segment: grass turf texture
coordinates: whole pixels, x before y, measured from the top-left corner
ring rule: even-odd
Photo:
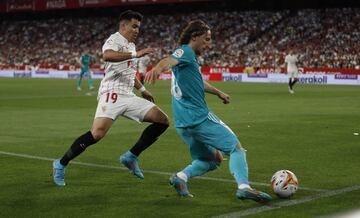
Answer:
[[[295,95],[289,94],[284,84],[212,83],[232,96],[232,103],[226,106],[215,96],[207,95],[207,101],[209,106],[238,136],[246,149],[251,181],[264,183],[268,183],[273,173],[281,169],[289,169],[296,174],[302,187],[333,190],[360,184],[360,176],[358,168],[360,164],[360,137],[352,134],[360,131],[360,87],[354,86],[297,85]],[[190,181],[190,191],[196,196],[191,199],[179,198],[168,184],[168,175],[147,173],[146,169],[170,173],[180,170],[190,162],[190,155],[172,125],[157,142],[140,156],[140,166],[145,172],[145,181],[140,181],[126,171],[115,169],[104,169],[70,164],[67,170],[66,178],[67,186],[63,188],[55,187],[51,178],[52,167],[50,161],[31,159],[0,154],[0,217],[201,217],[208,217],[262,206],[254,202],[236,200],[235,195],[236,187],[234,183],[194,179]],[[25,154],[44,157],[57,158],[63,155],[75,138],[89,130],[96,107],[96,92],[91,96],[86,95],[85,82],[83,91],[76,91],[76,80],[46,79],[14,79],[0,78],[0,151]],[[120,117],[104,139],[97,144],[90,147],[74,161],[114,166],[119,166],[118,157],[132,146],[146,126]],[[319,200],[256,214],[249,217],[310,217],[330,214],[360,207],[359,190]],[[157,103],[169,116],[172,122],[171,100],[169,92],[170,84],[166,81],[161,81],[154,86],[147,86],[155,97]],[[232,179],[228,170],[228,161],[224,161],[220,169],[205,175],[216,178]],[[319,193],[300,189],[292,199],[300,199]],[[271,192],[270,187],[253,185],[257,189]],[[287,201],[279,199],[272,194],[276,202]],[[100,81],[95,81],[96,87]]]

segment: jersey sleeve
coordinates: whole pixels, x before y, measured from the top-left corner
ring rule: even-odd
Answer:
[[[284,62],[288,63],[289,56],[287,55],[285,58]]]
[[[144,65],[148,65],[150,62],[150,57],[146,56],[144,56]]]
[[[104,50],[109,50],[109,49],[111,50],[118,51],[118,46],[113,37],[109,37],[104,44],[102,48],[102,52],[106,51]]]
[[[191,62],[191,56],[192,56],[191,52],[188,48],[184,47],[181,47],[177,49],[171,54],[171,57],[179,62],[179,65],[185,65]]]

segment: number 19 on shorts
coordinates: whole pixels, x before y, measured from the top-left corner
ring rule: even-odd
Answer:
[[[115,103],[117,101],[118,95],[117,93],[106,93],[106,101],[104,102],[109,103],[107,102],[111,101],[111,103]]]

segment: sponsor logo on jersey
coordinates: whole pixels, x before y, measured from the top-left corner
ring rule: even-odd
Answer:
[[[175,52],[173,53],[173,57],[174,56],[178,58],[182,57],[183,53],[184,55],[184,50],[180,49],[179,49],[175,50]]]
[[[110,39],[106,41],[106,43],[112,45],[114,43],[113,39]]]

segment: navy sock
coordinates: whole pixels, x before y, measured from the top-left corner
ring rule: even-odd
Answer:
[[[145,129],[139,139],[136,143],[130,150],[131,153],[137,156],[139,156],[141,153],[143,151],[156,141],[161,134],[167,129],[169,125],[167,124],[156,123],[152,123]]]
[[[294,79],[291,84],[291,88],[295,85],[298,80],[299,79]]]
[[[74,142],[69,149],[60,160],[60,163],[65,166],[68,165],[69,161],[70,161],[76,157],[80,154],[89,146],[96,143],[97,142],[93,137],[90,131],[87,132],[75,140]]]

